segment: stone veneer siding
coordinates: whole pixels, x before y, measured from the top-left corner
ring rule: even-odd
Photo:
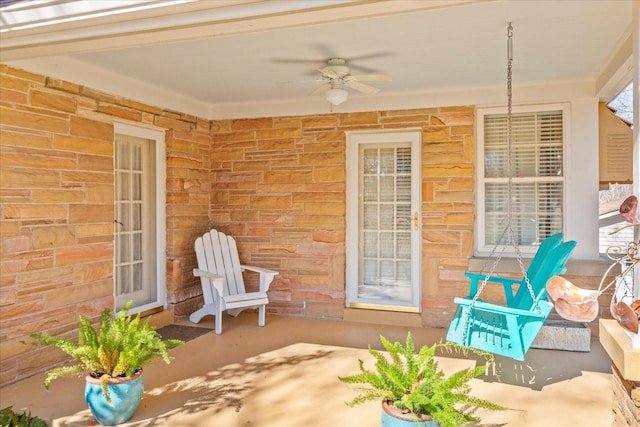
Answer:
[[[37,348],[22,343],[31,332],[40,331],[75,339],[77,320],[81,313],[94,319],[106,307],[113,308],[113,263],[114,179],[113,162],[114,118],[166,129],[167,165],[167,292],[170,305],[179,304],[174,297],[181,294],[188,273],[182,274],[181,263],[193,256],[193,236],[208,227],[209,191],[199,183],[208,181],[211,143],[211,121],[148,105],[67,82],[0,65],[0,239],[0,385],[16,381],[64,359],[64,354],[57,349]]]
[[[38,330],[74,339],[79,314],[95,318],[105,307],[113,308],[113,224],[114,184],[113,157],[114,119],[166,129],[166,203],[167,303],[176,316],[186,316],[202,305],[201,286],[191,273],[196,264],[193,243],[196,237],[214,226],[236,237],[243,263],[272,268],[280,272],[272,284],[268,312],[273,314],[342,319],[345,299],[345,269],[346,131],[405,129],[422,129],[422,325],[447,326],[453,313],[453,297],[468,292],[463,274],[473,253],[473,148],[474,106],[213,121],[153,106],[0,64],[0,334],[0,386],[25,378],[65,359],[61,351],[23,345],[29,334]],[[489,287],[482,296],[488,299],[496,295]],[[254,277],[248,277],[248,287],[255,286]]]
[[[640,382],[625,379],[615,365],[616,364],[612,364],[612,388],[613,392],[612,405],[613,418],[612,427],[635,427],[640,426]]]
[[[462,293],[466,285],[462,276],[472,252],[473,208],[473,106],[345,114],[211,121],[104,93],[79,85],[0,65],[0,193],[1,199],[0,384],[8,384],[63,360],[63,353],[21,344],[31,332],[42,331],[73,338],[79,314],[95,317],[106,307],[113,307],[113,125],[115,118],[166,129],[167,173],[167,299],[176,316],[186,316],[202,304],[200,284],[190,273],[195,265],[193,239],[211,227],[217,227],[236,236],[244,263],[272,268],[281,272],[271,287],[269,313],[341,319],[345,296],[345,131],[403,128],[422,128],[423,318],[424,325],[441,326],[450,320],[453,296]]]
[[[341,319],[344,310],[345,296],[346,132],[420,128],[422,135],[422,152],[423,296],[423,325],[440,326],[448,323],[452,313],[452,297],[463,292],[466,285],[463,275],[473,250],[473,106],[356,113],[337,113],[320,115],[214,121],[211,160],[211,225],[236,237],[243,263],[275,269],[280,272],[271,288],[268,312],[275,313]]]

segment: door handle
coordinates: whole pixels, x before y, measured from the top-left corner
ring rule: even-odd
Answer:
[[[414,227],[416,231],[419,229],[419,221],[418,214],[416,211],[414,214]]]

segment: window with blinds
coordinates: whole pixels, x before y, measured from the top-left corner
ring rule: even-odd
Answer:
[[[549,235],[563,230],[564,192],[564,110],[560,109],[512,113],[511,176],[511,186],[509,186],[507,124],[507,114],[479,114],[479,122],[483,129],[479,136],[479,149],[482,160],[479,165],[478,208],[480,223],[478,228],[481,232],[480,249],[486,251],[500,244],[508,244],[508,235],[506,231],[510,220],[517,245],[524,247],[536,245]],[[508,202],[511,198],[511,218],[509,218]]]

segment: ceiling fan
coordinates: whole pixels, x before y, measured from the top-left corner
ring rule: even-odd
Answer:
[[[330,58],[327,62],[327,66],[319,70],[321,73],[320,81],[326,82],[311,93],[313,95],[324,93],[327,100],[333,105],[337,105],[341,104],[347,100],[348,96],[347,88],[351,88],[360,92],[368,94],[373,94],[379,92],[379,88],[361,82],[364,81],[388,81],[392,80],[391,76],[382,74],[368,74],[354,75],[350,74],[350,69],[346,64],[346,60],[341,58]]]

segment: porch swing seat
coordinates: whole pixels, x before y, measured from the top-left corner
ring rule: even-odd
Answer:
[[[496,276],[490,276],[487,282],[501,284],[503,285],[507,306],[512,307],[518,307],[524,294],[528,294],[527,286],[521,286],[524,282],[524,278],[511,278]],[[564,237],[564,233],[556,233],[544,239],[538,248],[526,272],[527,277],[531,278],[539,271],[542,266],[544,261],[551,250],[559,246],[562,242]],[[465,275],[470,281],[468,298],[472,300],[478,292],[478,284],[483,282],[485,275],[480,273],[466,272]],[[516,294],[513,293],[514,285],[518,285]]]
[[[457,308],[446,337],[448,341],[522,361],[553,307],[552,303],[547,298],[546,284],[549,279],[564,272],[566,263],[576,244],[575,240],[561,243],[562,234],[549,236],[541,245],[524,277],[519,279],[490,276],[486,283],[502,285],[506,304],[502,305],[484,301],[475,296],[479,292],[478,282],[486,277],[471,273],[466,273],[470,280],[470,293],[467,298],[454,298]]]

